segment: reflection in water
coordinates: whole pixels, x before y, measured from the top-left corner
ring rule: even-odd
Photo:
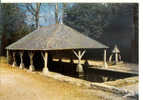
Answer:
[[[116,72],[107,71],[105,70],[93,69],[89,67],[89,69],[87,65],[83,65],[84,73],[77,73],[76,71],[76,67],[77,65],[73,63],[64,63],[60,61],[57,62],[53,62],[51,65],[50,67],[49,65],[49,70],[59,73],[61,73],[61,74],[73,77],[78,78],[89,81],[94,82],[98,82],[102,83],[100,82],[113,81],[118,79],[122,79],[128,77],[133,76],[135,75],[122,73]]]

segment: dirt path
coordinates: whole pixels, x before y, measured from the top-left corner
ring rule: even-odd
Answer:
[[[104,91],[98,90],[94,91],[96,90],[87,89],[84,87],[80,87],[69,84],[65,82],[58,81],[48,77],[34,73],[28,72],[26,70],[17,68],[13,68],[9,65],[5,64],[0,64],[0,100],[115,100],[116,97],[116,100],[122,100],[124,99],[120,97],[113,94],[104,92]]]

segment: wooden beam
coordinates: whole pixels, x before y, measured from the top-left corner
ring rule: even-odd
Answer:
[[[84,54],[85,54],[86,50],[84,50],[81,55],[81,59]]]
[[[78,72],[83,72],[83,67],[81,63],[81,59],[85,53],[85,50],[81,53],[80,49],[77,54],[73,49],[73,51],[74,53],[78,59],[78,62],[76,70]]]
[[[73,51],[76,56],[76,57],[81,59],[85,53],[86,50],[85,50],[81,53],[80,49],[77,54],[76,51],[73,50]]]
[[[78,57],[80,56],[76,53],[77,52],[73,50],[73,51],[77,58]]]

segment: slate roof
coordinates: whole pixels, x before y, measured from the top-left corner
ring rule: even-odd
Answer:
[[[57,50],[74,49],[91,48],[107,48],[109,47],[105,45],[84,35],[77,31],[73,29],[66,25],[62,24],[52,24],[54,25],[46,26],[42,27],[30,33],[21,39],[20,39],[12,44],[6,47],[6,49],[13,50]]]

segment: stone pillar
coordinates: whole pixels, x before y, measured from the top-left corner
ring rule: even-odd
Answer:
[[[29,69],[30,71],[34,71],[35,69],[33,63],[33,59],[34,53],[32,52],[29,53],[30,60],[30,64]]]
[[[45,54],[42,53],[43,58],[44,60],[44,64],[43,73],[46,74],[49,72],[47,65],[48,63],[48,52],[43,53]]]
[[[13,57],[13,62],[12,66],[15,67],[17,65],[16,62],[15,54],[17,53],[14,52],[12,53]]]
[[[20,68],[23,69],[24,68],[23,57],[24,52],[20,52],[20,60],[21,58]]]
[[[83,72],[83,67],[81,63],[81,58],[80,54],[81,56],[81,51],[78,51],[78,56],[79,54],[78,58],[78,62],[76,70],[78,72]]]
[[[76,70],[76,72],[80,72],[78,73],[84,72],[83,67],[81,63],[81,59],[85,52],[85,49],[82,53],[82,55],[80,50],[79,49],[78,54],[74,51],[73,50],[74,54],[78,57],[78,62]]]
[[[109,58],[109,61],[111,64],[112,60],[113,54],[111,54]]]
[[[104,68],[107,68],[108,66],[106,60],[106,49],[104,49]]]
[[[115,62],[117,65],[118,61],[118,53],[116,51],[115,56]]]

